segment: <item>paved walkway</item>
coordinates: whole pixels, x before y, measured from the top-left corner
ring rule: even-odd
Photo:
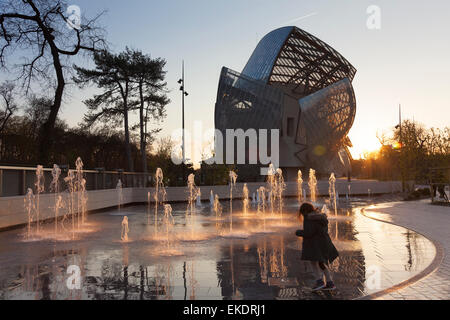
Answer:
[[[396,291],[388,293],[376,299],[397,300],[446,300],[450,299],[450,208],[446,207],[436,206],[429,204],[429,200],[423,201],[405,202],[400,202],[388,204],[383,204],[366,210],[368,216],[378,219],[394,223],[418,232],[437,243],[440,248],[440,252],[443,258],[435,271],[416,282],[411,284]]]

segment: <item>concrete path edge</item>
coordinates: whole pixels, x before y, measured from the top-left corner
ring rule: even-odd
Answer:
[[[357,300],[373,300],[411,285],[435,272],[441,264],[444,258],[445,253],[442,245],[437,241],[426,236],[420,232],[410,228],[388,221],[379,218],[375,218],[368,215],[364,213],[364,208],[361,208],[359,211],[364,217],[381,222],[399,226],[403,228],[408,229],[416,233],[421,235],[430,241],[434,245],[436,250],[436,254],[432,262],[423,270],[412,278],[408,279],[397,284],[391,287],[368,295],[354,299]]]

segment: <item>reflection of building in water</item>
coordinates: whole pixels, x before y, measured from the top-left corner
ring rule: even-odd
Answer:
[[[82,275],[85,271],[84,270],[86,252],[86,248],[75,248],[71,249],[54,250],[42,255],[39,255],[40,263],[26,263],[17,266],[17,270],[2,268],[2,277],[11,272],[15,275],[9,278],[12,279],[4,283],[0,279],[0,291],[2,294],[0,298],[5,300],[16,299],[57,300],[72,299],[82,299],[83,290],[74,290],[68,289],[66,282],[68,278],[67,271],[68,266],[74,264],[80,267]],[[3,290],[7,289],[6,294]]]
[[[190,296],[190,300],[195,300],[196,298],[196,288],[197,282],[194,276],[194,262],[192,261],[191,260],[190,265],[189,280],[189,284],[191,289]]]
[[[223,259],[217,263],[219,283],[221,287],[223,297],[230,299],[235,298],[239,295],[244,299],[266,298],[270,299],[275,297],[276,288],[272,283],[280,284],[288,275],[288,263],[287,265],[283,236],[264,238],[260,240],[253,246],[232,244],[228,247],[222,248],[222,253]]]
[[[221,248],[222,259],[217,262],[218,276],[222,294],[225,299],[231,299],[239,297],[245,299],[318,299],[311,293],[310,286],[316,280],[308,264],[301,260],[301,253],[294,245],[298,238],[286,236],[267,236],[259,240],[245,249],[244,245],[235,243],[229,247]],[[364,291],[365,271],[365,264],[364,257],[360,248],[352,245],[347,249],[340,251],[340,257],[331,267],[335,281],[343,295],[347,298],[356,298]],[[342,235],[346,234],[343,228]],[[354,244],[353,240],[347,241]]]
[[[123,266],[119,264],[110,264],[105,261],[101,268],[101,276],[97,277],[87,277],[88,294],[90,299],[125,300],[149,300],[172,299],[172,290],[173,268],[170,263],[150,266],[127,265]]]
[[[283,241],[283,237],[280,237],[279,242],[280,242],[279,246],[272,247],[272,251],[270,255],[270,272],[271,278],[280,278],[282,279],[287,277],[287,267],[285,261],[285,256],[284,252],[285,250]]]
[[[264,238],[263,245],[257,247],[258,259],[260,271],[261,282],[263,283],[267,283],[268,276],[267,257],[267,240],[265,239]]]
[[[263,298],[271,298],[273,295],[270,288],[262,281],[258,256],[257,247],[251,246],[247,251],[239,244],[235,244],[229,247],[225,246],[221,248],[221,252],[222,258],[217,261],[217,274],[222,296],[226,299],[232,299],[242,294],[242,299]],[[267,282],[266,278],[264,281]]]
[[[357,241],[356,234],[354,220],[350,218],[340,220],[338,219],[335,220],[330,218],[328,228],[330,237],[333,241],[337,240],[344,241]]]

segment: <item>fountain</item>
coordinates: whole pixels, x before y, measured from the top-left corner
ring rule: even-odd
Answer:
[[[158,230],[158,207],[160,203],[163,206],[166,200],[166,192],[163,181],[163,172],[161,168],[157,168],[155,174],[155,195],[154,193],[155,207],[154,220],[155,236],[157,236]]]
[[[263,219],[263,224],[264,232],[266,229],[266,203],[265,188],[261,186],[257,191],[258,193],[258,199],[259,197],[257,212],[258,216],[262,215]]]
[[[267,182],[269,191],[269,195],[267,199],[267,203],[270,204],[272,215],[273,215],[275,211],[275,207],[278,206],[278,213],[282,219],[283,202],[282,195],[286,185],[285,186],[282,170],[279,168],[275,170],[273,164],[269,164],[268,178]]]
[[[243,212],[244,216],[248,216],[247,215],[249,208],[249,191],[246,183],[244,183],[243,190]]]
[[[79,233],[82,229],[82,226],[86,223],[87,207],[88,196],[86,190],[86,181],[83,176],[83,161],[78,157],[75,163],[77,169],[73,170],[69,170],[64,180],[67,185],[67,202],[65,203],[59,192],[59,179],[61,172],[60,168],[55,164],[52,170],[52,181],[49,189],[55,193],[55,204],[53,208],[55,213],[54,215],[55,219],[55,234],[58,234],[58,227],[59,209],[66,207],[68,211],[63,216],[60,223],[62,231],[66,231],[65,222],[68,217],[71,219],[71,225],[72,239],[74,239],[76,229]]]
[[[124,216],[122,221],[121,224],[121,241],[124,242],[128,242],[129,240],[128,235],[129,231],[128,218],[127,216]]]
[[[27,212],[28,219],[27,238],[28,239],[30,239],[32,234],[31,227],[31,225],[33,221],[33,214],[35,210],[35,197],[31,188],[28,188],[27,191],[26,196],[24,200],[25,204],[25,208]]]
[[[302,186],[303,184],[302,174],[301,170],[298,170],[297,187],[298,197],[298,201],[299,205],[301,205],[303,201],[303,197],[304,195]]]
[[[118,179],[118,181],[116,187],[118,198],[118,210],[120,211],[123,201],[123,186],[121,180],[122,179]]]
[[[198,188],[198,191],[196,199],[196,207],[200,208],[202,207],[201,200],[201,195],[200,188]]]
[[[220,203],[219,196],[216,194],[215,196],[214,203],[213,207],[216,218],[216,220],[219,220],[221,218],[222,212],[222,205]]]
[[[310,189],[310,194],[311,202],[316,202],[316,198],[318,194],[317,189],[317,180],[315,174],[315,170],[311,168],[309,172],[309,178],[308,185]]]
[[[54,164],[53,166],[52,173],[52,181],[50,184],[50,191],[51,191],[57,194],[58,192],[59,194],[59,179],[61,172],[61,170],[58,165]]]
[[[165,225],[167,249],[170,250],[170,232],[173,227],[174,223],[174,219],[172,215],[172,208],[170,204],[165,204],[164,207],[164,215],[163,224]]]
[[[150,224],[150,209],[151,200],[150,196],[151,196],[150,190],[147,194],[147,224]]]
[[[310,199],[304,189],[307,181],[303,181],[302,172],[298,171],[296,196],[291,199],[282,199],[284,187],[283,173],[279,168],[271,177],[271,184],[260,184],[243,183],[236,189],[236,173],[230,172],[230,185],[216,188],[229,193],[231,202],[229,219],[227,199],[220,203],[219,196],[210,190],[209,202],[212,207],[201,215],[196,210],[194,201],[199,200],[199,193],[194,181],[195,175],[189,175],[186,189],[182,188],[181,199],[185,201],[189,190],[188,216],[197,220],[195,224],[184,224],[185,203],[167,204],[161,171],[157,170],[156,188],[145,194],[144,190],[133,190],[146,204],[123,210],[120,220],[114,216],[117,209],[95,215],[89,221],[90,225],[99,225],[95,235],[78,234],[80,225],[85,223],[85,204],[86,180],[83,176],[81,161],[77,161],[77,168],[69,171],[65,180],[68,185],[69,193],[63,192],[66,187],[62,183],[61,170],[55,165],[51,171],[52,177],[49,189],[53,193],[41,197],[41,220],[45,217],[51,218],[49,225],[41,222],[39,235],[36,229],[36,199],[33,187],[27,191],[24,201],[26,211],[23,216],[28,215],[28,234],[25,226],[21,232],[27,243],[17,247],[26,249],[18,254],[8,240],[14,240],[9,231],[3,238],[7,244],[6,251],[13,251],[3,261],[15,263],[3,276],[6,285],[0,293],[15,298],[31,296],[30,291],[36,291],[35,297],[40,298],[41,286],[35,286],[36,282],[51,280],[52,297],[61,297],[67,291],[58,291],[60,286],[66,290],[64,279],[65,267],[72,264],[81,266],[83,279],[90,280],[82,287],[85,291],[98,286],[99,297],[119,297],[132,283],[147,290],[143,293],[130,289],[128,298],[137,298],[139,293],[146,298],[158,298],[154,291],[158,284],[153,285],[154,281],[165,281],[154,276],[160,262],[173,261],[176,280],[173,286],[164,288],[164,292],[174,292],[177,299],[182,295],[181,267],[184,261],[199,261],[198,270],[213,277],[199,277],[199,288],[210,285],[215,276],[227,275],[228,279],[224,278],[232,289],[222,296],[227,299],[237,297],[239,290],[243,289],[239,271],[243,268],[249,269],[249,274],[260,273],[261,279],[250,288],[261,297],[273,298],[272,290],[259,295],[260,281],[274,288],[289,289],[288,274],[308,278],[307,270],[297,264],[300,241],[293,237],[299,202]],[[355,240],[353,231],[368,230],[365,219],[352,216],[346,219],[339,215],[334,223],[330,223],[330,234],[338,239],[338,230],[341,234],[336,244],[347,260],[337,261],[350,267],[355,254],[361,255],[360,239]],[[335,215],[338,202],[336,177],[333,173],[329,178],[329,202],[334,203]],[[127,196],[131,189],[123,190],[122,180],[117,180],[117,190],[101,191],[115,196],[118,191],[120,210],[123,205],[123,195]],[[28,290],[17,289],[14,295],[9,293],[10,287],[31,281],[34,289]],[[152,222],[154,209],[151,203],[156,193],[155,221],[158,226],[158,238],[153,238]],[[36,276],[31,280],[23,276],[30,265],[36,268]],[[35,243],[53,235],[53,226],[57,235],[54,239],[63,243],[46,241]],[[70,221],[66,221],[67,233],[64,227],[65,217],[70,218],[75,225],[69,230]],[[77,241],[66,243],[74,229]],[[324,211],[331,210],[331,205],[323,206],[314,204]],[[218,290],[211,290],[211,297],[216,298],[213,294],[221,293],[219,285]],[[186,259],[170,259],[176,255],[185,255]],[[108,286],[108,293],[101,292],[101,286]],[[352,229],[358,222],[364,229]],[[236,259],[242,256],[251,258],[250,265],[246,259]],[[268,200],[275,214],[271,215]],[[297,291],[302,291],[304,287],[302,282]],[[284,220],[281,225],[277,211]],[[233,240],[249,237],[248,241]],[[44,213],[44,202],[47,210],[50,214]],[[287,248],[292,245],[296,252]],[[256,206],[250,207],[250,200]],[[131,211],[142,214],[132,215]],[[352,269],[347,276],[352,277]],[[276,293],[280,297],[289,296]],[[15,257],[21,260],[16,264]]]
[[[200,192],[199,188],[195,184],[195,175],[191,173],[188,177],[187,182],[188,196],[187,198],[188,202],[187,207],[185,212],[185,216],[186,226],[190,225],[190,234],[183,234],[182,237],[185,241],[197,241],[205,239],[205,235],[201,233],[195,231],[195,214],[196,210],[195,208],[197,196],[198,196]]]
[[[57,233],[58,229],[58,221],[59,209],[62,208],[62,198],[59,194],[59,179],[61,172],[61,170],[58,165],[54,164],[52,171],[52,181],[50,185],[50,191],[53,191],[55,195],[54,207],[55,213],[55,234]]]
[[[233,171],[231,171],[229,172],[230,182],[230,233],[232,232],[233,216],[232,202],[233,198],[233,187],[235,186],[237,178],[237,174]]]
[[[56,198],[54,207],[55,215],[55,221],[54,228],[55,236],[58,232],[58,222],[59,210],[63,208],[64,208],[64,203],[61,195],[58,195]]]
[[[79,230],[81,226],[84,222],[83,201],[83,193],[84,193],[83,189],[85,189],[85,181],[83,184],[83,163],[80,157],[79,156],[76,160],[75,164],[76,170],[76,180],[77,202],[77,222],[78,228]]]
[[[196,187],[195,182],[195,175],[191,173],[188,177],[187,183],[188,191],[188,204],[186,212],[186,217],[190,216],[191,217],[192,217],[195,211],[194,203],[196,202],[197,197],[199,194],[199,189]]]
[[[257,191],[258,193],[258,200],[259,198],[258,205],[258,212],[263,213],[265,216],[266,200],[266,196],[265,187],[261,186]]]
[[[218,234],[221,235],[222,233],[222,224],[223,226],[222,219],[222,206],[220,203],[219,197],[216,193],[214,200],[213,210],[215,214],[215,226]]]
[[[337,215],[337,203],[336,190],[335,186],[336,180],[334,173],[331,173],[329,180],[329,198],[330,204],[332,204],[334,209],[335,215],[336,217]]]
[[[81,206],[82,222],[83,226],[86,222],[87,212],[87,204],[88,198],[86,190],[86,179],[83,178],[81,182]]]
[[[269,195],[267,201],[271,208],[271,213],[274,214],[274,202],[275,204],[274,198],[276,195],[276,191],[275,193],[277,181],[275,175],[276,175],[276,171],[274,168],[273,164],[270,164],[269,167],[268,172],[268,176],[267,180],[268,188]]]
[[[210,190],[210,197],[209,199],[210,203],[210,207],[213,208],[214,208],[215,201],[214,194],[212,190]]]
[[[286,186],[284,182],[284,180],[282,170],[283,169],[279,168],[276,171],[276,178],[277,182],[276,187],[276,196],[278,200],[278,204],[279,214],[282,220],[283,206],[283,193]]]
[[[36,181],[35,185],[36,189],[35,195],[36,193],[36,234],[39,234],[40,230],[40,194],[45,191],[44,190],[44,176],[43,167],[42,165],[38,165],[36,171]]]
[[[71,218],[72,228],[71,227],[72,235],[72,239],[74,239],[75,225],[75,210],[74,206],[75,180],[75,175],[73,170],[68,170],[67,177],[63,180],[66,182],[68,190],[68,203],[67,207],[68,213],[67,215]],[[65,216],[62,222],[62,226],[64,230],[64,226]]]
[[[251,203],[253,206],[257,204],[257,202],[255,192],[253,192],[252,195],[252,199]]]

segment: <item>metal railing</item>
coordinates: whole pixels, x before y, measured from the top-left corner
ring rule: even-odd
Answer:
[[[119,178],[124,188],[133,187],[144,187],[149,186],[152,182],[153,176],[149,173],[125,172],[121,170],[113,171],[106,171],[102,169],[96,170],[83,170],[87,190],[93,190],[112,189],[116,188]],[[0,166],[0,197],[18,196],[25,195],[28,188],[35,190],[36,172],[36,168],[28,167]],[[44,192],[50,192],[50,184],[52,180],[52,168],[44,168]],[[66,185],[63,179],[67,176],[68,168],[61,167],[61,174],[59,178],[59,190],[66,190]]]

